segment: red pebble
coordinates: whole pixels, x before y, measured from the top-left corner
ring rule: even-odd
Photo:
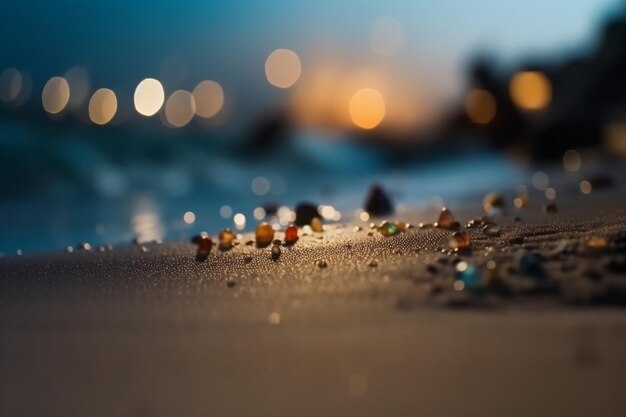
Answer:
[[[197,241],[198,248],[196,254],[196,260],[199,262],[204,262],[208,257],[212,247],[212,240],[208,236],[200,235]]]
[[[298,230],[296,226],[292,225],[291,225],[286,228],[285,233],[285,242],[289,244],[294,244],[298,239]]]

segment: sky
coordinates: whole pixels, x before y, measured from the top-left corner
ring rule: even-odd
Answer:
[[[263,67],[266,58],[275,48],[288,48],[297,52],[302,60],[303,76],[322,59],[335,60],[338,66],[364,67],[375,66],[391,72],[398,70],[411,75],[411,81],[427,89],[426,95],[433,103],[458,94],[463,85],[464,64],[473,56],[484,51],[510,63],[528,56],[549,56],[591,44],[601,22],[619,3],[614,0],[581,0],[559,1],[531,0],[516,2],[496,0],[446,0],[436,1],[404,0],[323,0],[309,1],[265,0],[229,0],[225,1],[193,0],[170,2],[135,0],[82,1],[78,0],[50,1],[22,0],[0,4],[0,68],[15,67],[31,74],[35,92],[52,76],[63,74],[78,64],[89,72],[93,88],[107,86],[129,97],[138,82],[146,76],[160,77],[168,93],[178,88],[192,89],[201,79],[213,79],[222,83],[227,98],[244,114],[280,103],[290,93],[270,87],[265,79]],[[403,32],[403,48],[393,57],[374,57],[369,45],[372,25],[378,18],[387,16],[398,22]]]

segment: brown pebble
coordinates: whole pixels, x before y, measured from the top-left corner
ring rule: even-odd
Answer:
[[[435,225],[436,227],[451,230],[455,230],[459,228],[460,224],[459,222],[455,220],[450,210],[444,207],[441,211],[439,215],[438,219]]]
[[[463,230],[464,231],[456,232],[454,233],[449,241],[449,246],[454,249],[464,249],[468,248],[471,244],[470,238],[468,232]]]
[[[310,224],[312,231],[315,232],[319,233],[323,232],[323,227],[321,221],[318,217],[314,217],[316,218],[313,218]]]
[[[377,267],[378,265],[378,261],[376,260],[372,260],[369,264],[370,267]]]
[[[255,234],[256,242],[259,247],[265,247],[271,244],[273,240],[274,236],[274,231],[272,227],[267,223],[263,222],[257,226]]]
[[[326,261],[322,260],[321,260],[317,262],[317,266],[320,268],[326,268],[328,266]]]
[[[271,249],[271,256],[274,261],[278,260],[281,254],[281,247],[278,245],[273,245]]]
[[[232,280],[228,280],[226,284],[227,284],[227,287],[232,288],[236,286],[236,281]]]
[[[288,245],[292,245],[296,243],[298,239],[298,230],[296,226],[295,225],[291,225],[286,228],[285,233],[285,241]]]
[[[226,228],[221,231],[220,232],[218,236],[219,248],[222,250],[226,250],[232,248],[233,245],[236,238],[235,234],[233,233],[231,229],[227,228]]]

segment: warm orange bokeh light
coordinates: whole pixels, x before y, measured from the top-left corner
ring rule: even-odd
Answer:
[[[352,97],[349,104],[349,111],[352,122],[357,126],[364,129],[371,129],[377,126],[381,123],[385,116],[386,107],[385,106],[385,101],[382,95],[376,90],[368,88],[363,88],[356,92]]]
[[[214,81],[206,80],[199,83],[192,92],[195,102],[195,111],[198,116],[205,118],[211,118],[218,114],[224,104],[224,94],[222,86]]]
[[[68,104],[70,96],[70,90],[68,82],[62,77],[52,77],[46,84],[42,92],[42,103],[45,111],[51,114],[56,114],[61,112]]]
[[[537,71],[524,71],[516,73],[510,82],[509,89],[511,98],[516,105],[521,108],[527,110],[538,110],[547,106],[551,100],[552,94],[552,87],[550,82],[546,76],[542,73]]]
[[[146,78],[139,83],[134,92],[134,104],[137,112],[142,115],[148,117],[152,116],[158,112],[164,103],[164,89],[160,81],[152,78]]]
[[[273,85],[280,88],[288,88],[294,85],[300,77],[302,71],[300,59],[295,52],[287,49],[275,49],[268,57],[265,63],[265,71],[268,82]]]
[[[165,107],[165,114],[167,122],[173,127],[182,127],[188,124],[193,118],[196,110],[194,97],[190,92],[183,90],[177,90],[168,98]]]
[[[105,88],[101,88],[94,93],[89,102],[89,116],[92,122],[99,125],[104,125],[111,121],[117,112],[117,99],[115,94],[112,90]]]
[[[497,107],[495,99],[489,91],[482,89],[475,89],[468,92],[465,102],[465,109],[468,117],[473,123],[480,124],[486,124],[492,121],[495,116],[497,111]]]

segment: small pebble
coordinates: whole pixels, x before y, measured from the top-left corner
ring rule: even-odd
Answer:
[[[226,228],[221,231],[220,232],[218,237],[219,241],[219,248],[222,250],[226,250],[231,249],[233,245],[236,238],[236,235],[233,233],[231,229],[227,228]]]
[[[260,247],[265,247],[271,244],[274,238],[274,231],[272,227],[267,223],[263,222],[257,226],[255,234],[256,244]]]
[[[380,226],[378,230],[384,236],[392,236],[398,233],[398,228],[396,224],[389,222],[385,222],[380,225]]]
[[[378,265],[378,261],[376,260],[372,260],[369,264],[370,267],[377,267]]]
[[[453,249],[465,249],[470,247],[471,241],[468,232],[463,230],[464,231],[456,232],[454,233],[449,241],[449,246]]]
[[[501,233],[500,228],[497,226],[493,224],[488,224],[484,226],[482,230],[485,235],[491,237],[499,237]]]
[[[317,266],[320,268],[326,268],[328,266],[326,261],[322,260],[321,260],[317,262]]]
[[[253,257],[251,256],[245,256],[244,258],[244,262],[247,264],[251,263],[253,259]]]
[[[226,283],[228,288],[232,288],[236,286],[236,281],[229,279]]]
[[[296,243],[299,239],[298,234],[298,230],[296,226],[292,224],[287,227],[285,231],[285,241],[288,245],[292,245]]]
[[[313,232],[322,233],[323,231],[323,227],[321,221],[319,217],[314,217],[311,221],[310,225]]]
[[[606,248],[608,246],[608,242],[606,238],[601,236],[593,236],[585,243],[587,243],[587,247],[594,250],[598,250]]]
[[[277,261],[281,254],[281,249],[279,245],[273,245],[271,249],[271,256],[274,261]]]
[[[454,230],[458,229],[460,225],[458,221],[455,220],[453,214],[448,209],[444,207],[441,211],[439,215],[438,219],[435,225],[436,227],[445,229]]]
[[[196,261],[201,262],[205,261],[208,257],[210,253],[212,246],[212,240],[208,236],[204,235],[200,235],[197,241],[198,247],[196,253]]]

